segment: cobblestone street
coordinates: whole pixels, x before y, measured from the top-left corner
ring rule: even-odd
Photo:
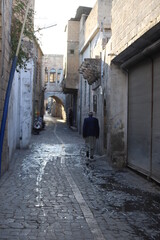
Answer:
[[[31,141],[30,148],[25,150],[17,150],[9,170],[0,181],[0,240],[44,240],[110,240],[114,239],[123,240],[142,239],[146,240],[155,239],[160,239],[160,187],[156,184],[150,181],[128,169],[114,169],[108,164],[105,156],[96,156],[94,161],[90,162],[85,157],[84,146],[84,142],[81,136],[76,132],[71,130],[62,121],[52,118],[48,115],[45,119],[46,123],[46,128],[37,135],[33,135]]]

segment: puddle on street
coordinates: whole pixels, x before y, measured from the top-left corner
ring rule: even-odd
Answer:
[[[147,214],[156,215],[152,218],[154,218],[156,222],[160,222],[160,195],[155,194],[150,192],[146,192],[144,188],[144,190],[127,185],[127,181],[126,184],[122,183],[121,175],[121,171],[117,171],[117,172],[113,170],[105,171],[98,171],[92,166],[90,166],[90,168],[85,169],[85,174],[88,178],[98,189],[98,190],[102,192],[105,199],[111,211],[120,212],[130,213],[137,212],[144,212]]]

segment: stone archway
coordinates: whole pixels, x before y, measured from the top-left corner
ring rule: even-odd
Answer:
[[[45,96],[45,107],[48,113],[52,115],[51,116],[65,120],[66,120],[65,103],[65,95],[62,93],[55,93],[51,92],[53,93],[46,93]]]

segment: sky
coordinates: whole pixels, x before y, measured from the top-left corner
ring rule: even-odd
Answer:
[[[43,28],[48,27],[52,25],[57,24],[56,26],[49,28],[44,29],[42,30],[38,33],[36,33],[37,37],[39,40],[41,48],[44,54],[63,54],[64,52],[65,33],[64,30],[68,20],[75,17],[76,11],[79,6],[94,7],[96,0],[35,0],[35,31],[39,28]]]

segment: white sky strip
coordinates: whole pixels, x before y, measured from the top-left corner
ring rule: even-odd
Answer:
[[[97,0],[70,0],[66,1],[62,0],[57,1],[51,0],[35,0],[35,31],[39,28],[47,28],[42,30],[38,33],[35,35],[39,38],[40,45],[44,54],[63,54],[64,52],[65,34],[64,30],[68,20],[71,18],[75,17],[76,11],[79,6],[93,7],[95,5],[96,1]],[[47,29],[48,26],[55,25],[56,23],[57,25]]]

